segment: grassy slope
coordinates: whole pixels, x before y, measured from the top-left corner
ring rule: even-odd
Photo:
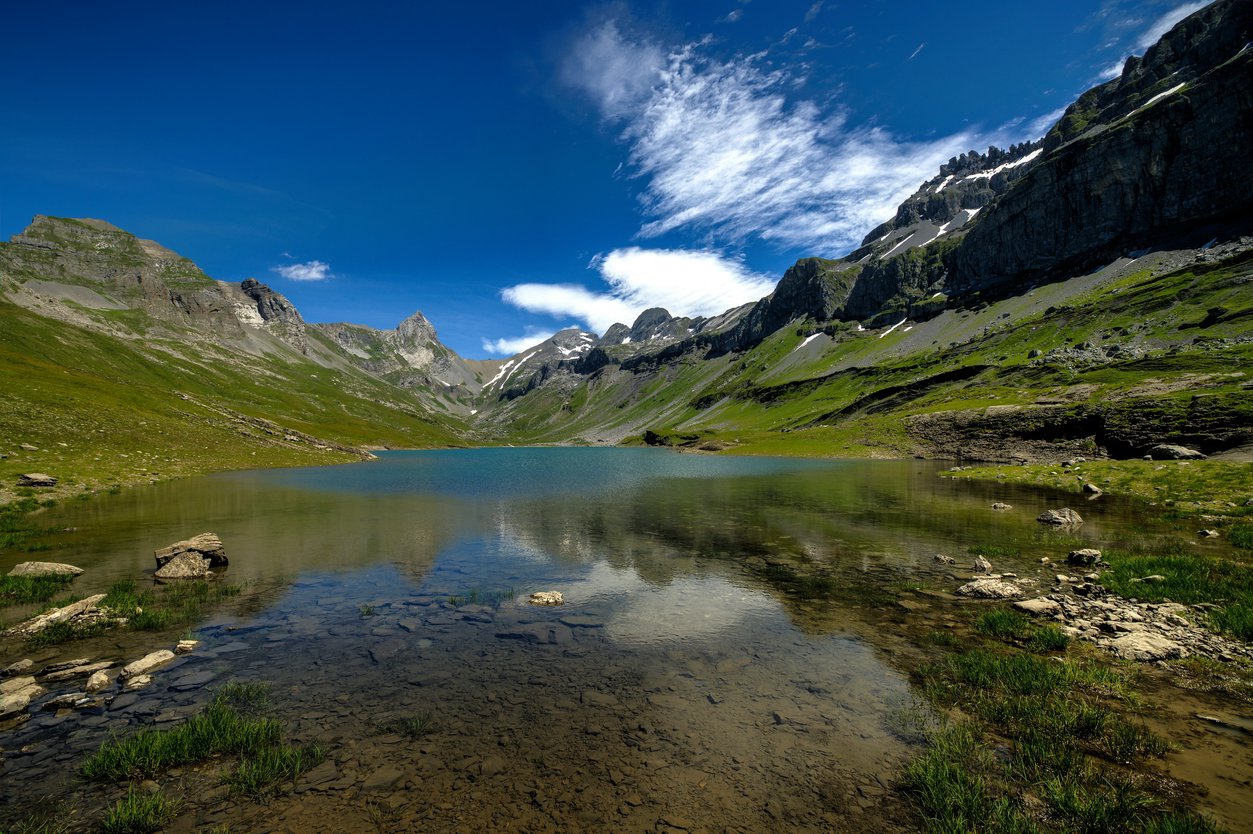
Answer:
[[[816,455],[909,454],[915,451],[901,420],[911,414],[1002,405],[1026,405],[1041,399],[1091,404],[1143,393],[1184,403],[1199,390],[1253,399],[1242,368],[1253,367],[1253,296],[1247,290],[1253,274],[1253,258],[1246,255],[1216,266],[1204,265],[1157,274],[1151,270],[1049,286],[971,311],[950,311],[916,326],[916,332],[839,330],[823,349],[803,348],[804,360],[792,355],[816,326],[806,322],[780,330],[749,352],[703,363],[671,367],[649,377],[616,370],[572,389],[546,385],[511,405],[510,440],[532,442],[595,436],[602,427],[622,424],[628,416],[645,427],[664,432],[697,433],[734,442],[741,453]],[[1117,343],[1147,348],[1147,355],[1096,365],[1032,360],[1031,352],[1075,347],[1087,342],[1100,345]],[[964,368],[974,368],[973,378],[940,383],[876,401],[863,398]],[[1198,327],[1214,306],[1227,309],[1218,322]]]
[[[438,423],[403,392],[361,374],[342,373],[302,361],[232,355],[222,348],[156,340],[134,341],[116,338],[39,316],[0,300],[0,455],[0,499],[9,500],[18,474],[37,470],[60,478],[59,493],[228,469],[330,463],[355,459],[348,453],[318,449],[308,442],[285,442],[283,436],[234,419],[232,412],[268,419],[318,438],[349,445],[442,446],[460,443],[460,426],[447,420]],[[39,447],[38,453],[19,449],[23,443]]]

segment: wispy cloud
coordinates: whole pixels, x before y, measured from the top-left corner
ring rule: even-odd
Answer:
[[[773,290],[775,281],[770,277],[753,273],[741,263],[714,252],[683,250],[657,250],[629,247],[598,256],[589,266],[599,272],[607,288],[597,293],[579,285],[530,283],[509,287],[501,293],[507,303],[531,312],[576,319],[601,334],[616,322],[630,323],[645,309],[660,306],[677,316],[711,316],[767,295]]]
[[[723,23],[735,23],[743,16],[743,9],[734,9],[722,17],[718,18],[718,22]]]
[[[317,259],[303,263],[275,266],[270,269],[285,279],[296,281],[311,282],[327,280],[334,277],[330,265]]]
[[[511,356],[521,352],[527,348],[534,346],[552,337],[556,331],[533,328],[526,328],[525,335],[511,338],[507,337],[491,340],[484,337],[481,341],[482,348],[487,353],[504,356]]]
[[[641,198],[647,219],[639,233],[646,239],[682,229],[702,229],[725,241],[738,242],[754,237],[792,247],[833,254],[854,247],[869,229],[891,216],[897,205],[953,155],[1005,137],[969,131],[927,141],[907,141],[873,125],[852,125],[840,110],[796,97],[796,76],[771,66],[764,53],[721,60],[706,55],[708,40],[667,49],[610,21],[590,30],[573,51],[565,78],[592,97],[609,123],[618,126],[628,147],[631,172],[646,182]]]
[[[1157,18],[1135,38],[1133,49],[1120,57],[1118,61],[1105,68],[1100,74],[1100,80],[1107,81],[1120,76],[1127,57],[1131,55],[1141,55],[1180,21],[1208,5],[1209,0],[1202,0],[1198,2],[1192,2],[1179,5]]]
[[[925,47],[927,43],[923,42],[911,53],[907,59],[907,62],[913,60]]]

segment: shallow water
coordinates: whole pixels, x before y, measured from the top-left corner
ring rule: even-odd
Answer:
[[[494,449],[387,453],[379,462],[340,467],[236,473],[157,485],[55,509],[48,525],[69,528],[41,558],[85,567],[73,590],[83,595],[152,572],[152,550],[205,530],[219,534],[231,559],[226,577],[249,586],[243,598],[195,629],[202,648],[162,669],[151,687],[90,713],[42,713],[4,734],[0,792],[9,808],[26,809],[36,796],[72,796],[88,810],[101,794],[72,782],[74,768],[109,732],[176,720],[202,706],[216,686],[230,679],[270,681],[280,717],[296,742],[319,742],[331,755],[294,793],[264,806],[230,800],[203,771],[177,772],[165,781],[166,792],[191,799],[174,831],[229,823],[233,830],[732,830],[908,830],[909,823],[885,789],[912,750],[891,731],[912,702],[908,680],[895,658],[911,649],[899,608],[880,592],[906,583],[953,589],[952,571],[931,559],[939,551],[969,562],[968,547],[995,544],[1021,551],[995,567],[1047,582],[1039,557],[1164,530],[1130,504],[1105,498],[1081,506],[1040,491],[944,480],[936,463],[709,457],[642,449]],[[84,653],[126,662],[179,636],[117,634],[83,645],[24,655],[21,645],[0,644],[0,664],[28,655],[39,664]],[[822,568],[840,582],[833,601],[799,601],[768,581],[779,565]],[[1033,520],[1039,512],[1070,502],[1086,519],[1077,534],[1045,530]],[[433,731],[417,740],[373,732],[386,719],[430,714]],[[558,589],[567,603],[551,609],[525,605],[525,594]],[[988,509],[998,499],[1015,505],[1008,513]],[[9,553],[0,559],[2,570],[25,558]]]

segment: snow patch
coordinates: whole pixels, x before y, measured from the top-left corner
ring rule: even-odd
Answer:
[[[906,317],[896,324],[891,326],[886,330],[883,333],[879,334],[879,338],[881,339],[888,335],[896,329],[905,323],[908,317]]]
[[[1138,108],[1133,112],[1139,112],[1144,110],[1161,100],[1178,92],[1188,85],[1185,82],[1154,96]]]
[[[1003,171],[1021,166],[1037,158],[1043,152],[1043,148],[1037,148],[1037,149],[1015,161],[1002,164],[993,169],[965,176],[962,181],[966,181],[990,178]]]
[[[799,350],[809,344],[823,334],[820,332],[811,335],[802,341],[792,352],[795,352]]]

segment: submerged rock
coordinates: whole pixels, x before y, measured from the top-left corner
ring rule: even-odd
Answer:
[[[996,502],[991,505],[992,509],[996,511],[1006,511],[1012,509],[1012,505],[1002,502]]]
[[[557,591],[543,591],[532,593],[529,598],[529,603],[533,605],[540,605],[544,606],[551,605],[561,605],[564,601],[562,593]]]
[[[7,630],[4,634],[8,636],[27,637],[39,633],[53,624],[78,618],[95,616],[96,606],[106,595],[101,593],[39,615]]]
[[[8,575],[16,577],[25,576],[62,575],[77,576],[83,573],[83,569],[65,563],[37,562],[22,562],[9,571]]]

